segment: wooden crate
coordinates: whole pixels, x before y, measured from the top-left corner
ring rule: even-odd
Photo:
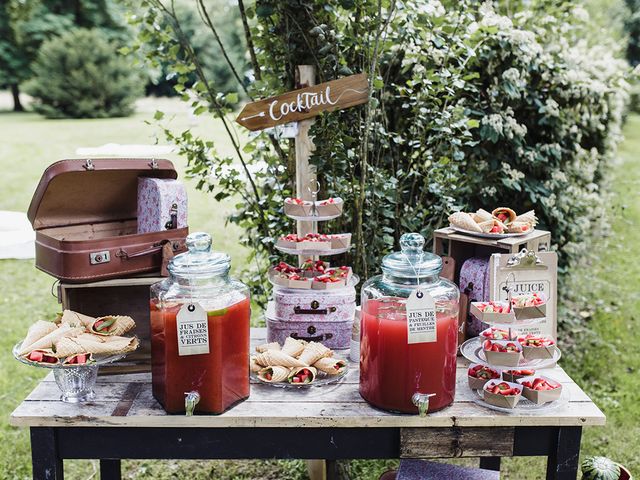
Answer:
[[[132,333],[138,336],[140,342],[140,346],[137,351],[129,355],[118,365],[100,367],[100,373],[128,373],[150,371],[151,348],[150,341],[150,311],[149,306],[151,285],[164,279],[161,277],[145,275],[128,278],[108,280],[81,284],[60,283],[58,287],[58,300],[64,309],[68,309],[92,316],[117,315],[129,315],[136,321],[136,327]]]
[[[458,284],[460,270],[465,260],[478,256],[489,256],[493,253],[517,253],[524,248],[535,251],[549,251],[551,244],[551,232],[540,230],[534,230],[528,235],[498,239],[476,237],[459,233],[451,228],[447,227],[434,231],[433,251],[440,256],[449,256],[454,260],[456,269],[454,277],[454,281]]]

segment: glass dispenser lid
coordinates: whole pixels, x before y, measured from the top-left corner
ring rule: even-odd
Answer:
[[[439,274],[442,269],[442,260],[439,256],[432,253],[424,251],[425,239],[420,233],[408,233],[401,236],[400,241],[401,251],[389,254],[384,257],[382,263],[382,269],[385,274],[396,277],[407,278],[422,278]]]
[[[184,277],[192,275],[200,276],[209,275],[213,276],[229,272],[231,259],[229,255],[221,252],[211,252],[212,238],[208,233],[198,232],[187,235],[186,242],[189,251],[178,255],[171,260],[168,266],[169,272],[173,275]]]

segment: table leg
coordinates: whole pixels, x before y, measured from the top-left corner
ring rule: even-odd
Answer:
[[[500,471],[501,457],[480,457],[480,468],[488,470],[496,471]]]
[[[547,480],[575,480],[577,477],[581,438],[582,427],[559,427],[551,449],[551,453],[547,461]]]
[[[55,429],[51,427],[32,427],[30,430],[32,457],[32,476],[33,480],[63,480],[64,475],[63,468],[63,462],[58,453],[56,433]]]
[[[100,459],[100,480],[121,480],[121,461],[118,459]]]

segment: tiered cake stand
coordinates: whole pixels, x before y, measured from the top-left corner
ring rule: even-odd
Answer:
[[[526,359],[522,356],[517,366],[508,366],[488,361],[483,348],[483,343],[486,339],[480,336],[468,340],[461,345],[460,352],[466,359],[473,363],[486,365],[493,368],[499,372],[503,370],[517,370],[530,369],[536,371],[536,376],[542,375],[560,384],[560,382],[540,370],[553,367],[561,357],[561,351],[556,347],[552,358],[536,359]],[[486,407],[507,413],[516,413],[526,411],[536,411],[556,408],[569,402],[569,391],[563,387],[560,399],[540,404],[532,402],[523,396],[514,408],[505,408],[493,405],[484,400],[484,391],[480,389],[472,389],[474,399],[477,403]],[[488,319],[474,314],[478,319],[492,327],[500,328],[508,331],[509,339],[517,340],[513,334],[513,329],[537,324],[543,321],[547,316],[541,315],[536,318],[519,319],[517,314],[513,311],[511,289],[507,280],[506,290],[508,294],[508,304],[512,306],[512,312],[507,322]],[[503,381],[502,377],[491,381],[496,382]]]

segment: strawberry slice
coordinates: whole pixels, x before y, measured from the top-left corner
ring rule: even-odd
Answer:
[[[29,354],[28,359],[36,362],[40,362],[43,360],[44,354],[43,352],[35,351],[34,351]]]

